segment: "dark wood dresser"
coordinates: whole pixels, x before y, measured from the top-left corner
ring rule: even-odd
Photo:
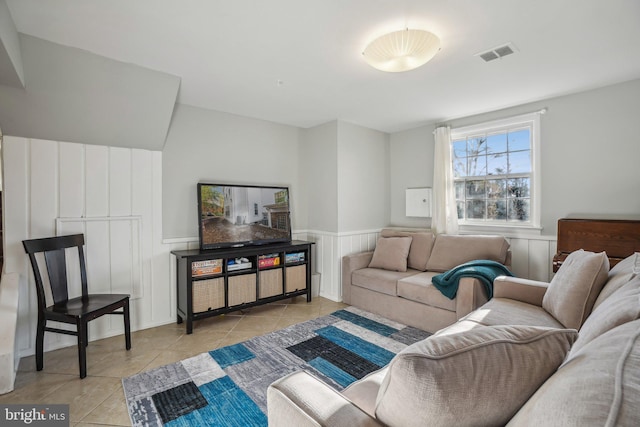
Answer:
[[[580,249],[595,252],[606,252],[612,267],[620,261],[636,252],[640,252],[640,220],[628,219],[598,219],[564,218],[558,221],[557,244],[557,252],[553,259],[553,271],[556,272],[570,253]]]

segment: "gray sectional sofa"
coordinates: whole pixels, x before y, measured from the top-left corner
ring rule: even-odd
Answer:
[[[593,253],[580,250],[570,254],[550,283],[501,276],[494,281],[494,298],[450,326],[425,339],[407,347],[395,356],[390,364],[337,392],[307,372],[297,372],[273,383],[268,390],[268,414],[270,426],[387,426],[391,427],[434,426],[624,426],[640,426],[640,277],[634,271],[640,264],[635,254],[622,261],[609,271],[609,261],[605,253]]]
[[[486,302],[489,298],[484,286],[477,278],[464,278],[460,280],[457,296],[450,300],[432,285],[432,277],[469,261],[482,259],[491,260],[509,266],[512,258],[508,242],[501,236],[467,235],[435,235],[430,231],[411,231],[391,229],[382,229],[375,251],[346,255],[342,261],[342,282],[343,302],[423,330],[434,332],[455,322]]]

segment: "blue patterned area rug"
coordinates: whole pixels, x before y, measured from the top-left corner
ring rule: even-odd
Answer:
[[[213,350],[185,360],[148,371],[123,379],[123,387],[132,425],[137,426],[267,426],[266,407],[266,393],[268,385],[287,374],[301,370],[309,371],[337,390],[341,390],[358,379],[388,364],[395,354],[407,346],[430,335],[426,332],[400,324],[353,307],[349,307],[328,315],[229,346]]]

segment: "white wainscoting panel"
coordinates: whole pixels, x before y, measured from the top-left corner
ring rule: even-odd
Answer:
[[[552,261],[555,254],[557,245],[554,237],[545,238],[541,237],[529,238],[516,237],[507,239],[511,245],[510,249],[512,252],[512,271],[515,276],[546,282],[549,282],[553,278],[552,267]]]
[[[162,153],[144,150],[117,148],[5,136],[3,141],[4,207],[5,272],[20,274],[22,286],[19,291],[18,322],[16,353],[23,357],[34,353],[36,306],[32,272],[21,242],[26,239],[80,232],[85,234],[90,289],[131,293],[133,297],[131,306],[132,330],[138,330],[158,326],[176,321],[176,281],[175,258],[170,255],[171,250],[198,249],[197,238],[172,239],[165,242],[162,237]],[[336,301],[342,300],[341,262],[344,255],[374,250],[380,230],[367,230],[339,233],[311,230],[294,231],[294,238],[316,242],[312,250],[313,271],[320,273],[320,296]],[[513,256],[512,267],[517,276],[547,281],[552,277],[551,260],[556,248],[555,239],[510,237]],[[109,317],[90,326],[90,340],[121,334],[123,329],[120,317]],[[75,344],[74,337],[48,333],[44,344],[47,350]],[[56,230],[57,219],[61,227]]]
[[[319,295],[326,298],[336,301],[342,301],[341,267],[342,263],[342,257],[349,254],[373,250],[379,234],[379,230],[367,230],[355,232],[343,233],[333,233],[314,230],[304,231],[307,240],[315,242],[315,257],[312,262],[314,270],[320,273],[320,284]]]
[[[45,237],[61,234],[84,233],[89,289],[95,292],[131,293],[131,319],[133,331],[175,322],[175,278],[171,276],[171,246],[162,243],[162,153],[150,151],[21,138],[5,136],[3,140],[5,271],[19,273],[29,285],[20,288],[20,295],[16,351],[22,356],[33,354],[37,311],[33,275],[21,242],[25,239]],[[121,334],[124,328],[121,316],[106,316],[90,323],[90,340]],[[48,333],[45,337],[45,350],[75,345],[75,337]],[[70,275],[72,292],[79,292],[79,272]],[[77,264],[77,256],[69,255],[68,264]]]
[[[367,230],[345,233],[335,233],[311,230],[298,233],[306,239],[316,243],[316,254],[313,260],[314,270],[321,273],[320,296],[336,301],[342,301],[342,290],[341,275],[342,257],[350,254],[374,250],[381,230]],[[526,278],[549,282],[552,277],[552,258],[556,251],[555,237],[543,238],[545,237],[525,238],[506,238],[510,241],[512,254],[512,270],[516,276]]]

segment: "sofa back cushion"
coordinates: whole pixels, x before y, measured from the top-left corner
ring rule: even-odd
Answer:
[[[435,238],[435,235],[429,231],[408,231],[389,229],[383,229],[381,232],[381,237],[411,237],[412,239],[407,260],[407,266],[412,269],[423,271],[426,271],[427,267],[427,262],[430,256]]]
[[[609,260],[605,252],[595,253],[583,250],[579,250],[571,253],[565,260],[551,281],[543,299],[542,305],[544,309],[557,319],[565,328],[579,329],[591,311],[597,297],[607,280],[609,269]]]
[[[570,356],[576,352],[597,337],[610,330],[620,325],[640,318],[640,277],[637,277],[633,280],[629,281],[595,308],[583,324],[579,332],[579,336],[570,351]]]
[[[638,256],[634,254],[616,264],[609,272],[607,281],[597,298],[594,305],[594,310],[601,304],[611,295],[617,291],[621,287],[631,280],[636,276],[633,272],[633,268]]]
[[[389,427],[446,426],[504,425],[518,410],[535,391],[559,366],[577,335],[576,330],[523,326],[482,326],[456,334],[433,336],[411,345],[396,355],[389,365],[387,374],[380,387],[376,404],[376,418]]]
[[[555,374],[548,379],[526,403],[508,424],[509,427],[532,426],[637,426],[640,419],[640,319],[617,327],[595,339],[576,352],[572,352]]]
[[[405,272],[407,269],[407,259],[412,239],[411,237],[382,237],[378,239],[371,262],[369,264],[369,268],[378,268],[386,270]]]
[[[427,263],[427,270],[439,272],[444,272],[466,262],[483,259],[495,261],[504,264],[506,260],[509,244],[504,237],[500,236],[476,235],[456,235],[438,234],[436,238],[430,257]]]

